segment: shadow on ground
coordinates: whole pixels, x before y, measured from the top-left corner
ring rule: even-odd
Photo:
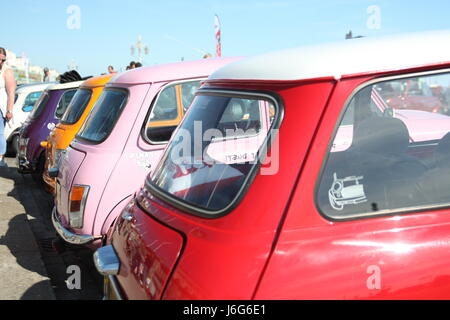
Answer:
[[[53,207],[53,197],[45,191],[40,183],[33,179],[31,175],[23,175],[18,173],[14,163],[14,159],[8,158],[7,162],[10,168],[0,168],[0,181],[4,179],[11,180],[14,184],[13,188],[6,195],[0,195],[0,202],[5,198],[5,202],[14,204],[14,200],[8,198],[16,199],[16,207],[22,206],[22,213],[13,215],[8,224],[7,230],[0,230],[0,235],[5,234],[0,239],[0,250],[2,245],[7,247],[16,258],[17,263],[23,268],[50,278],[50,286],[56,299],[69,300],[94,300],[102,298],[102,288],[103,284],[102,277],[96,272],[92,257],[92,252],[88,249],[80,247],[68,247],[62,252],[58,253],[53,249],[52,242],[58,237],[51,222],[51,211]],[[69,290],[66,281],[72,274],[67,272],[67,268],[72,265],[77,265],[81,270],[81,289]],[[42,299],[42,293],[48,285],[48,281],[42,281],[34,284],[22,295],[21,299]],[[38,267],[35,260],[31,259],[30,256],[40,254],[42,261]]]

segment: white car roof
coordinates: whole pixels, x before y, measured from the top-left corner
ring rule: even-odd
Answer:
[[[78,88],[84,81],[83,79],[82,81],[68,82],[69,83],[59,84],[55,84],[48,87],[47,90],[58,90],[63,89]]]
[[[29,84],[23,85],[17,88],[16,90],[16,94],[27,93],[34,92],[43,91],[48,87],[52,85],[51,83],[39,83],[35,84]]]
[[[417,33],[401,34],[383,37],[363,38],[347,40],[332,43],[306,46],[264,54],[240,60],[223,67],[212,74],[208,80],[282,80],[286,81],[293,80],[302,80],[329,77],[339,78],[343,76],[384,71],[392,71],[437,64],[450,63],[450,30],[442,30]]]

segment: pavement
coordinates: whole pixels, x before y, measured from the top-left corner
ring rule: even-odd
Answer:
[[[102,298],[102,279],[95,269],[92,258],[92,251],[84,247],[63,246],[64,250],[54,251],[52,243],[58,238],[51,222],[51,211],[53,207],[53,197],[45,192],[40,182],[31,175],[18,174],[14,158],[5,158],[9,168],[0,168],[0,300],[96,300]],[[78,266],[80,271],[80,287],[74,288],[68,284],[73,282],[73,272],[70,266]]]

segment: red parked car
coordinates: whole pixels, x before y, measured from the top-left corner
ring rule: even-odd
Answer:
[[[381,38],[348,40],[344,42],[286,50],[246,59],[229,64],[211,75],[198,91],[189,111],[173,136],[158,165],[148,176],[143,187],[126,207],[110,232],[108,244],[95,253],[96,266],[105,277],[105,298],[147,299],[450,299],[450,167],[450,117],[417,110],[397,114],[395,109],[383,108],[383,84],[401,80],[436,82],[450,74],[450,30]],[[344,148],[343,140],[351,142]]]
[[[405,80],[393,81],[387,84],[387,92],[383,95],[388,105],[392,108],[397,109],[406,109],[421,110],[429,112],[440,113],[447,114],[449,110],[433,92],[428,83],[421,83],[419,78],[409,79]]]

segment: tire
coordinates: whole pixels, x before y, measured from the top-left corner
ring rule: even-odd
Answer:
[[[17,154],[18,150],[18,146],[19,136],[16,134],[14,134],[10,141],[7,144],[7,149],[6,156],[9,157],[15,157]]]
[[[39,158],[38,164],[36,168],[36,170],[32,175],[33,178],[38,184],[43,186],[44,185],[43,174],[45,163],[45,152],[42,152]]]

